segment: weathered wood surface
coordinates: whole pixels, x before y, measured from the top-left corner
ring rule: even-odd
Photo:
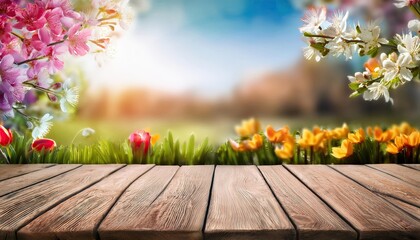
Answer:
[[[3,180],[18,176],[31,172],[39,170],[45,168],[53,166],[53,164],[0,164],[0,181]]]
[[[290,170],[329,205],[333,209],[350,223],[359,233],[359,239],[417,239],[420,235],[420,225],[419,221],[374,193],[345,176],[336,171],[328,166],[322,165],[286,165]]]
[[[370,191],[393,197],[398,199],[409,203],[418,207],[420,207],[420,188],[410,184],[376,169],[361,165],[336,165],[332,167],[370,190]]]
[[[70,164],[68,165],[56,165],[51,167],[45,168],[39,170],[15,177],[4,180],[0,183],[0,196],[3,196],[9,193],[35,184],[51,178],[56,176],[74,169],[81,166],[76,164]]]
[[[256,166],[217,166],[215,172],[214,180],[208,215],[205,230],[206,239],[294,239],[296,234],[293,226],[268,187]]]
[[[415,169],[420,171],[420,164],[402,164],[405,166],[410,168]]]
[[[0,198],[0,239],[16,239],[16,231],[21,227],[27,224],[32,220],[42,214],[55,205],[65,200],[69,197],[79,192],[100,180],[114,171],[124,166],[122,165],[86,165],[69,172],[27,188],[11,193]]]
[[[333,240],[334,239],[340,240],[353,239],[357,239],[357,233],[321,200],[287,170],[282,165],[276,166],[261,166],[259,167],[264,177],[288,215],[294,223],[298,232],[300,240],[308,239],[309,240],[314,240],[318,239],[322,240],[327,239]]]
[[[122,197],[120,203],[116,205],[100,227],[100,233],[101,239],[166,239],[202,239],[202,229],[205,219],[214,166],[182,166],[176,173],[172,180],[168,183],[176,169],[167,167],[165,172],[166,176],[162,178],[159,188],[160,192],[153,195],[157,196],[154,199],[144,198],[137,201],[127,200],[145,193],[145,189],[139,189],[135,186],[127,191],[136,192]],[[135,214],[132,220],[127,221],[127,215],[132,215]],[[151,178],[152,182],[157,180]]]
[[[154,166],[152,165],[131,165],[123,168],[105,178],[101,181],[93,185],[84,191],[72,197],[50,210],[19,230],[18,235],[18,239],[37,240],[44,240],[69,239],[82,240],[95,239],[97,233],[96,228],[127,187],[135,180]]]
[[[397,207],[401,209],[411,215],[420,220],[420,208],[407,203],[389,196],[379,195]]]
[[[108,240],[153,239],[237,239],[241,240],[260,239],[269,240],[282,239],[420,239],[419,185],[414,184],[420,173],[413,165],[327,166],[323,165],[231,166],[188,166],[116,165],[16,165],[10,166],[0,165],[0,173],[8,174],[0,183],[0,239],[55,239],[77,240],[94,239]]]
[[[416,186],[420,186],[420,175],[418,171],[412,168],[407,167],[395,164],[377,164],[375,165],[371,164],[373,165],[368,165],[369,167],[377,169],[402,180]]]

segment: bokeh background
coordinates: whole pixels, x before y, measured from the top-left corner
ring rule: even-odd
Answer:
[[[346,122],[351,125],[381,125],[406,120],[417,126],[420,118],[420,83],[410,83],[391,93],[395,103],[391,105],[383,101],[367,102],[360,98],[350,100],[347,76],[357,71],[363,71],[363,63],[368,59],[355,56],[353,61],[346,61],[342,58],[328,58],[318,63],[308,61],[303,58],[302,49],[305,45],[298,30],[305,10],[313,5],[325,5],[331,10],[349,10],[352,17],[349,22],[366,22],[378,18],[385,37],[389,37],[396,33],[403,33],[408,21],[413,18],[408,9],[394,8],[392,0],[319,1],[251,0],[131,0],[130,4],[136,10],[136,16],[130,29],[120,36],[108,52],[105,60],[99,66],[93,57],[89,56],[77,59],[69,59],[67,72],[82,81],[80,102],[77,110],[70,116],[57,118],[49,135],[60,144],[69,144],[76,133],[83,127],[95,128],[96,134],[90,139],[76,138],[75,143],[87,144],[98,137],[118,141],[124,140],[133,130],[146,129],[164,136],[169,129],[182,140],[194,133],[199,140],[208,137],[213,143],[220,143],[234,135],[233,126],[243,118],[258,117],[265,124],[271,124],[277,127],[288,125],[295,128],[317,124],[328,127]]]

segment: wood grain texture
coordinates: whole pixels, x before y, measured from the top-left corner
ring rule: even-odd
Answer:
[[[258,166],[264,177],[288,215],[294,223],[298,231],[300,240],[314,240],[318,239],[322,240],[326,239],[335,240],[357,239],[357,233],[320,199],[287,170],[280,164],[275,166]]]
[[[69,197],[83,190],[93,184],[99,181],[104,177],[124,166],[124,165],[93,165],[85,165],[74,170],[37,184],[33,186],[11,193],[0,198],[0,239],[16,239],[16,230],[28,223],[38,216],[42,214],[55,205],[65,200]]]
[[[18,176],[31,172],[39,170],[45,168],[53,166],[53,164],[0,164],[0,181],[3,180]]]
[[[285,165],[289,170],[300,179],[319,196],[332,208],[358,230],[360,239],[417,239],[420,234],[420,222],[407,214],[384,199],[338,172],[328,166],[322,165]]]
[[[371,164],[373,165],[368,165],[368,166],[379,170],[402,180],[416,186],[420,186],[420,171],[407,167],[395,164]]]
[[[68,199],[42,215],[18,231],[18,239],[29,240],[44,240],[67,239],[82,240],[95,239],[97,227],[102,220],[126,188],[136,179],[154,166],[152,165],[131,165],[123,168],[114,173],[80,193]]]
[[[412,205],[389,196],[379,195],[397,207],[410,214],[419,220],[420,220],[420,208]]]
[[[19,176],[11,178],[4,180],[0,183],[0,197],[7,194],[32,185],[43,181],[56,176],[74,169],[82,165],[72,164],[70,165],[56,165],[48,168],[44,168],[37,171],[32,172]]]
[[[205,239],[295,239],[295,231],[293,226],[275,198],[256,166],[217,166],[215,172],[214,181],[208,215],[205,230]]]
[[[409,203],[418,207],[420,206],[420,188],[410,184],[376,169],[361,165],[336,165],[332,167],[370,190],[370,191],[393,197],[398,199]]]
[[[420,171],[420,164],[402,164],[405,166],[410,168],[415,169]]]
[[[143,226],[139,221],[150,208],[163,192],[170,182],[179,168],[178,166],[156,166],[153,168],[131,184],[119,199],[100,225],[98,231],[101,240],[118,239],[137,239],[138,233],[138,229],[142,230]],[[143,236],[147,237],[145,233]],[[170,212],[165,214],[171,214]]]

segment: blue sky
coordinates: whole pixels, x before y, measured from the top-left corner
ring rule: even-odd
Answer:
[[[204,96],[216,97],[230,93],[233,88],[244,80],[264,72],[287,68],[295,63],[301,56],[302,41],[297,29],[300,25],[301,12],[293,8],[289,1],[271,0],[155,0],[147,2],[143,0],[131,0],[138,5],[148,6],[138,14],[135,22],[127,34],[118,44],[115,58],[99,71],[93,70],[96,80],[120,87],[131,85],[141,86],[172,91],[191,91]]]

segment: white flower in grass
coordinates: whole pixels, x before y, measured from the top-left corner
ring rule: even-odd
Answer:
[[[82,129],[81,134],[83,137],[88,137],[94,134],[95,134],[95,130],[91,128],[87,127],[89,128],[86,128]]]
[[[302,20],[305,24],[303,27],[299,28],[299,29],[302,33],[307,32],[311,33],[318,32],[320,29],[321,25],[325,23],[326,19],[326,9],[327,8],[324,7],[320,8],[315,8],[308,10]]]
[[[384,71],[384,81],[388,82],[391,81],[397,77],[401,80],[402,84],[406,81],[411,81],[413,77],[413,75],[409,68],[413,67],[412,60],[411,56],[407,53],[405,53],[401,54],[397,57],[396,53],[391,54],[388,58],[385,53],[382,53],[381,56],[382,63]]]
[[[412,20],[411,19],[408,23],[408,25],[407,25],[410,30],[410,31],[414,32],[418,34],[420,33],[420,21],[416,19]]]
[[[382,96],[384,96],[386,102],[390,101],[392,104],[394,99],[390,98],[389,92],[387,87],[381,83],[377,82],[375,82],[366,88],[369,88],[364,92],[363,96],[364,100],[370,101],[373,100],[377,100]]]
[[[50,122],[53,118],[53,116],[48,113],[47,112],[39,121],[35,121],[35,126],[32,132],[32,137],[35,139],[44,137],[49,131],[52,125],[52,123]]]
[[[63,94],[61,99],[60,100],[60,107],[63,112],[69,112],[70,107],[71,108],[73,108],[77,105],[78,101],[78,97],[79,91],[77,87],[72,87],[71,84],[71,79],[70,81],[69,79],[65,81],[63,85]]]
[[[410,6],[412,1],[413,0],[396,0],[394,4],[397,8],[402,8],[408,6]]]
[[[420,60],[420,38],[417,36],[413,36],[411,32],[408,34],[403,34],[402,36],[398,34],[396,35],[396,39],[399,43],[397,47],[400,54],[409,54],[412,58],[413,60],[418,61]]]

